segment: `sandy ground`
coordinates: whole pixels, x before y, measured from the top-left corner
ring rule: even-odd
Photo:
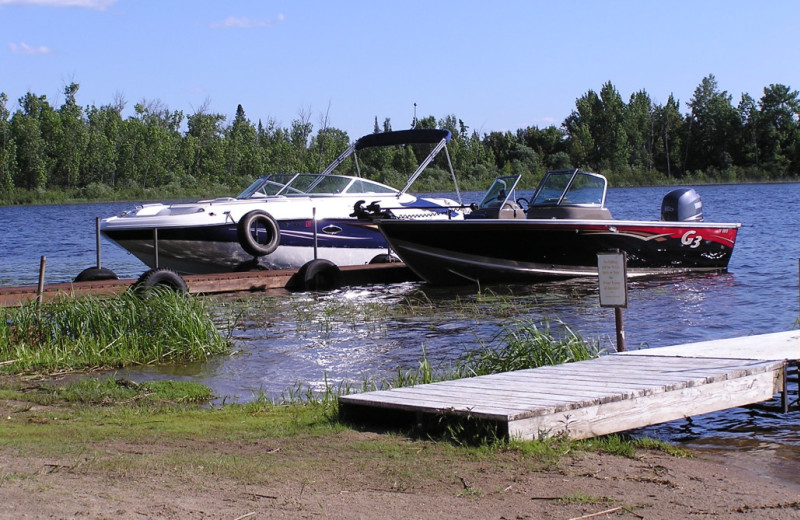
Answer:
[[[155,475],[125,474],[105,471],[95,461],[85,466],[73,456],[63,458],[21,456],[0,442],[0,519],[34,519],[311,519],[547,519],[604,518],[633,519],[800,519],[800,486],[770,477],[763,455],[751,453],[700,454],[693,458],[678,458],[658,452],[644,451],[634,458],[583,452],[563,457],[555,467],[533,471],[519,451],[500,452],[478,460],[432,458],[411,475],[393,475],[391,455],[372,454],[369,461],[354,460],[355,453],[363,453],[363,446],[386,441],[384,433],[347,431],[312,442],[284,440],[204,446],[200,449],[264,458],[298,470],[270,476],[271,466],[265,463],[263,481],[257,484],[168,470]],[[157,446],[114,442],[95,447],[100,453],[153,454],[168,456],[178,450],[199,449],[175,442]],[[410,443],[423,452],[430,442],[400,438],[399,442]]]

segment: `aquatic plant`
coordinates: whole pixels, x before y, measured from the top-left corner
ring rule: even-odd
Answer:
[[[560,320],[555,331],[549,320],[540,325],[529,319],[518,319],[505,326],[491,341],[477,349],[466,353],[457,363],[457,370],[462,376],[491,374],[591,359],[597,357],[603,353],[598,343],[587,342]]]
[[[42,305],[32,302],[21,307],[0,309],[0,370],[8,372],[50,372],[104,368],[117,368],[134,365],[157,364],[180,361],[197,361],[231,351],[231,340],[220,335],[203,300],[189,295],[179,294],[167,289],[154,288],[155,292],[144,298],[129,292],[113,298],[82,297],[78,298],[67,297]]]

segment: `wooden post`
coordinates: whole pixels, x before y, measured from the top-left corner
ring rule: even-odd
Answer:
[[[615,307],[616,341],[617,339],[617,351],[622,352],[626,350],[625,341],[625,333],[623,316],[622,307]]]
[[[597,254],[598,260],[598,277],[600,301],[601,307],[614,307],[617,345],[617,351],[622,352],[626,350],[624,323],[622,309],[627,307],[628,300],[627,289],[627,254],[623,251],[615,250],[608,252],[601,252]]]
[[[46,260],[46,256],[41,256],[40,263],[39,278],[38,282],[37,295],[37,303],[41,304],[43,300],[44,280],[45,274]]]

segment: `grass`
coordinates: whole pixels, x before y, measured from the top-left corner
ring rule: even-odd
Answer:
[[[173,381],[156,381],[139,384],[110,377],[86,377],[73,384],[0,388],[0,398],[55,407],[51,415],[17,423],[13,417],[31,412],[29,405],[21,405],[3,425],[10,428],[9,442],[22,446],[27,438],[55,444],[51,449],[77,450],[85,438],[100,441],[120,437],[142,442],[155,442],[155,438],[188,438],[199,442],[242,441],[264,435],[280,438],[290,435],[317,437],[349,429],[338,418],[338,396],[352,392],[411,385],[587,359],[603,354],[598,345],[584,341],[564,323],[547,321],[543,323],[513,319],[487,343],[458,360],[455,367],[436,371],[424,353],[416,369],[398,372],[393,380],[325,384],[321,393],[299,385],[276,400],[260,394],[253,402],[209,407],[212,392],[203,385]],[[10,373],[47,373],[204,359],[229,352],[231,332],[242,324],[269,320],[276,303],[266,298],[258,302],[209,305],[207,300],[168,291],[143,299],[131,293],[108,299],[71,299],[40,306],[34,303],[17,309],[3,309],[0,324],[0,369]],[[590,449],[633,458],[637,449],[657,449],[670,452],[669,446],[650,440],[631,440],[616,436],[580,442],[558,437],[526,442],[501,438],[494,426],[442,416],[436,439],[476,457],[511,450],[533,460],[532,466],[549,466],[575,450]],[[292,305],[300,327],[313,327],[325,332],[346,322],[368,323],[378,329],[382,319],[422,316],[433,303],[423,295],[416,305],[380,305],[327,300],[320,304],[328,311],[313,313],[295,301]],[[507,298],[484,294],[470,303],[460,302],[456,307],[465,316],[481,317],[487,305],[511,316],[515,303]],[[194,454],[195,463],[208,467],[235,462],[201,460],[203,455]],[[54,428],[51,439],[48,427],[34,430],[32,425],[49,424]],[[58,442],[62,438],[75,438],[75,444]],[[228,330],[226,338],[217,329]]]
[[[202,404],[211,392],[196,383],[154,382],[139,385],[110,378],[90,378],[59,386],[40,384],[21,387],[0,381],[0,398],[18,404],[2,418],[1,450],[12,449],[17,454],[74,461],[73,471],[102,473],[127,478],[170,472],[199,479],[226,477],[250,484],[318,471],[317,464],[329,457],[352,460],[353,469],[378,467],[389,488],[401,490],[413,487],[420,478],[441,481],[454,475],[453,465],[479,463],[507,465],[529,472],[555,469],[563,458],[582,451],[593,451],[634,458],[638,449],[659,449],[680,457],[682,453],[668,450],[659,441],[627,439],[615,435],[582,442],[559,437],[533,441],[452,442],[453,438],[431,439],[402,431],[387,431],[381,436],[356,437],[344,442],[351,427],[339,421],[332,403],[318,402],[280,404],[264,401],[215,407]],[[464,494],[475,493],[478,489],[465,489]],[[312,456],[304,453],[313,445]]]
[[[203,299],[156,288],[157,293],[142,298],[130,291],[114,298],[66,298],[42,305],[32,302],[21,307],[0,309],[0,370],[9,373],[50,373],[66,371],[118,368],[129,366],[204,360],[216,355],[228,353],[231,348],[231,340],[220,335]]]

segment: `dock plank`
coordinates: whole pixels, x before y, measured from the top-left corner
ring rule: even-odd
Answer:
[[[763,348],[757,359],[740,358],[743,348],[737,345],[728,356],[703,357],[703,344],[697,357],[686,356],[688,349],[683,348],[680,355],[672,356],[659,353],[648,356],[652,349],[633,355],[614,354],[586,361],[516,371],[340,397],[340,408],[344,413],[363,412],[374,407],[426,414],[451,414],[505,423],[509,436],[531,439],[546,435],[566,435],[577,439],[617,432],[690,416],[769,400],[784,389],[786,362],[779,353],[763,356]]]
[[[764,372],[753,376],[717,382],[702,386],[687,387],[675,392],[666,392],[568,410],[533,416],[509,422],[509,435],[514,438],[533,439],[546,435],[564,435],[578,439],[604,435],[702,414],[769,400],[776,393],[774,373]]]
[[[631,356],[663,356],[696,358],[700,357],[775,360],[800,360],[800,330],[795,330],[748,336],[683,344],[657,348],[629,351],[619,354]]]

